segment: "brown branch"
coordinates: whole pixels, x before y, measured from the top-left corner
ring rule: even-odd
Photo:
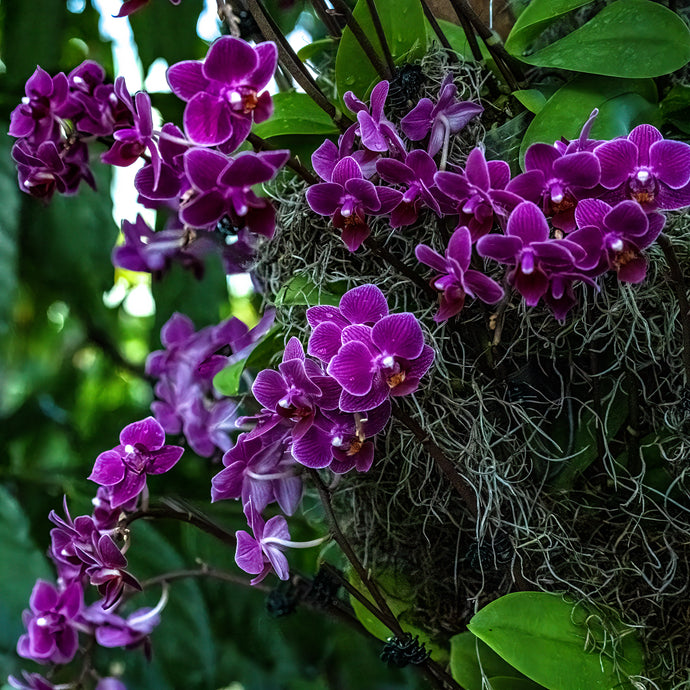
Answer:
[[[381,22],[374,0],[366,0],[369,11],[384,57],[390,76],[389,78],[392,78],[395,72],[395,66],[391,52]]]
[[[290,156],[286,164],[291,169],[299,175],[303,180],[309,184],[317,184],[320,180],[315,176],[294,157]],[[271,143],[255,134],[250,132],[247,139],[252,145],[256,151],[269,150],[278,150]]]
[[[449,58],[453,62],[457,62],[457,57],[448,39],[442,30],[438,22],[426,0],[420,0],[421,5],[426,18],[439,41],[446,50]]]

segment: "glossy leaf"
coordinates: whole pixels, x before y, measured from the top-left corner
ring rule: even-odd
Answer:
[[[14,650],[18,636],[24,631],[21,618],[22,611],[28,607],[30,594],[37,578],[54,581],[56,576],[42,552],[32,541],[29,531],[29,523],[19,503],[4,487],[0,486],[0,579],[2,591],[0,598],[0,651]]]
[[[511,677],[512,680],[526,679],[523,675],[509,664],[480,639],[471,632],[467,631],[453,636],[450,640],[450,671],[454,680],[466,690],[483,690],[483,678],[494,676]]]
[[[485,642],[506,661],[530,678],[551,690],[610,690],[614,688],[632,688],[625,676],[641,674],[644,670],[642,646],[629,628],[618,635],[614,662],[611,637],[604,635],[598,617],[593,615],[582,605],[575,605],[564,600],[561,596],[540,592],[515,592],[496,599],[474,615],[467,628]]]
[[[671,88],[660,104],[661,113],[665,121],[669,122],[688,136],[690,133],[690,86],[678,84]]]
[[[437,19],[438,24],[454,51],[461,55],[464,60],[469,61],[474,61],[472,53],[464,31],[462,27],[442,19]],[[427,30],[428,38],[437,40],[435,34],[427,23]],[[484,48],[484,44],[480,42],[480,48]]]
[[[213,380],[213,386],[218,393],[225,396],[236,396],[239,392],[241,377],[246,365],[246,360],[242,360],[227,367],[216,374]]]
[[[265,138],[282,135],[328,135],[337,134],[339,130],[333,123],[329,116],[320,108],[314,102],[307,94],[292,91],[280,93],[273,95],[274,111],[273,116],[265,122],[254,125],[253,130],[256,135]]]
[[[376,0],[376,6],[387,41],[394,61],[411,61],[422,56],[426,48],[426,35],[424,14],[418,0],[398,0],[394,2],[383,0]],[[342,34],[336,58],[335,75],[337,91],[341,100],[346,91],[353,91],[357,97],[364,99],[371,87],[381,79],[350,30],[346,28]],[[383,55],[367,4],[365,0],[358,0],[353,13],[368,38],[379,55]]]
[[[491,690],[543,690],[544,686],[540,685],[529,679],[524,678],[504,677],[493,677],[488,679]]]
[[[522,61],[535,66],[571,70],[606,76],[632,78],[654,77],[664,75],[683,67],[690,59],[690,31],[677,14],[659,4],[645,0],[619,0],[607,6],[586,24],[552,44],[530,55],[520,54],[516,56]]]
[[[505,41],[505,47],[508,52],[519,58],[532,42],[536,38],[556,19],[582,6],[590,4],[593,0],[532,0],[519,16]]]
[[[537,89],[525,89],[514,91],[512,94],[526,109],[535,114],[536,114],[543,108],[547,101],[546,97],[542,92]]]
[[[655,83],[649,79],[616,79],[586,75],[579,75],[560,89],[549,99],[530,124],[523,139],[520,151],[520,160],[522,165],[527,147],[536,141],[551,144],[563,137],[575,139],[594,108],[599,108],[599,115],[591,131],[591,138],[607,139],[626,134],[637,124],[649,117],[650,111],[654,110],[657,96]],[[619,96],[636,95],[638,99],[619,99]]]
[[[314,306],[319,304],[337,306],[343,293],[336,294],[322,288],[303,275],[297,275],[284,286],[280,289],[275,298],[275,306],[279,307],[297,305]]]
[[[298,57],[304,62],[312,60],[319,55],[334,52],[337,48],[338,42],[330,36],[319,40],[315,40],[305,45],[297,51]]]

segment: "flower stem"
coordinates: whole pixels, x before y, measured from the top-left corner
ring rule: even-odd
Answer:
[[[391,71],[386,64],[382,61],[360,25],[354,17],[351,10],[343,0],[332,0],[332,4],[337,11],[344,16],[346,22],[348,27],[352,32],[357,41],[381,79],[391,79],[393,75]]]
[[[366,0],[366,1],[379,42],[381,47],[388,70],[390,74],[390,78],[392,78],[395,72],[395,66],[391,52],[381,22],[374,0]]]
[[[412,432],[417,439],[433,459],[438,467],[450,482],[462,500],[470,514],[476,519],[478,513],[475,493],[469,482],[460,475],[452,461],[448,458],[444,452],[430,437],[416,420],[406,414],[398,405],[393,411],[393,416]]]
[[[340,38],[342,31],[337,21],[326,5],[324,0],[311,0],[311,3],[316,13],[319,17],[328,31],[329,35],[335,38]]]

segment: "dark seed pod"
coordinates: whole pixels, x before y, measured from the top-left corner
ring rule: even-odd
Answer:
[[[430,652],[426,650],[424,643],[419,642],[418,636],[413,637],[410,633],[406,633],[399,637],[390,637],[386,642],[380,654],[380,659],[389,665],[401,668],[410,665],[419,665],[424,663],[430,656]]]

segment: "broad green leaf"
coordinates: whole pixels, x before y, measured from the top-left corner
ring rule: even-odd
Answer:
[[[515,90],[512,94],[526,109],[535,114],[536,114],[543,108],[547,101],[546,97],[542,92],[537,89],[525,89],[523,90]]]
[[[589,4],[593,0],[533,0],[517,19],[506,40],[505,47],[508,52],[520,58],[522,54],[529,46],[531,42],[541,34],[548,25],[558,18],[582,6]]]
[[[421,6],[417,0],[397,0],[393,2],[386,0],[376,0],[376,6],[392,57],[396,63],[413,60],[422,56],[426,48],[425,18]],[[370,89],[380,78],[373,67],[351,31],[347,27],[342,34],[336,58],[335,73],[337,91],[341,101],[345,92],[352,90],[357,97],[364,99]],[[368,38],[381,58],[383,53],[365,0],[358,0],[353,13]]]
[[[291,306],[297,305],[312,306],[323,304],[334,306],[338,305],[342,294],[336,294],[315,284],[309,279],[302,275],[296,275],[285,285],[280,289],[276,296],[274,301],[276,307]]]
[[[466,690],[483,690],[483,677],[498,676],[506,677],[510,676],[512,680],[524,679],[523,675],[504,660],[487,645],[472,633],[467,631],[453,636],[450,640],[450,671],[454,680]]]
[[[681,68],[690,60],[690,31],[677,14],[657,3],[646,0],[619,0],[607,6],[586,24],[552,44],[530,55],[521,54],[515,55],[522,61],[535,66],[571,70],[614,77],[635,78],[654,77],[664,75]]]
[[[273,96],[274,110],[273,116],[263,123],[254,125],[253,130],[256,135],[265,138],[282,135],[328,135],[337,134],[339,130],[333,123],[329,116],[320,108],[314,102],[306,93],[290,92],[277,93]]]
[[[284,336],[282,331],[279,327],[274,327],[264,336],[259,344],[255,346],[245,362],[245,369],[253,369],[258,370],[269,367],[273,359],[284,350]]]
[[[514,176],[519,172],[520,156],[520,148],[531,117],[528,112],[524,111],[516,116],[499,126],[493,127],[486,132],[484,142],[486,159],[491,160],[503,160],[508,163]]]
[[[641,645],[630,629],[621,630],[621,626],[609,622],[608,627],[618,630],[615,660],[613,656],[611,630],[605,637],[599,618],[582,605],[573,605],[557,595],[540,592],[515,592],[499,598],[480,610],[470,621],[468,629],[485,642],[506,661],[531,679],[543,685],[549,690],[610,690],[615,687],[621,690],[633,688],[626,676],[641,674],[644,669]]]
[[[428,633],[406,619],[409,611],[414,606],[414,594],[409,582],[400,574],[392,572],[386,572],[376,577],[376,582],[388,605],[400,624],[404,631],[416,637],[430,653],[433,660],[445,664],[448,660],[448,651],[432,641]],[[350,602],[357,618],[367,631],[382,641],[388,640],[392,634],[388,627],[380,621],[361,603],[350,594]],[[349,571],[349,580],[368,600],[373,602],[373,598],[354,571]]]
[[[520,160],[522,164],[527,146],[536,142],[553,143],[561,138],[576,139],[594,108],[599,108],[599,114],[590,133],[593,138],[607,139],[626,134],[654,110],[657,97],[656,87],[652,79],[618,79],[587,75],[578,75],[553,95],[534,118],[524,136],[520,151]],[[632,100],[618,98],[632,94],[641,98]]]
[[[438,24],[454,51],[461,55],[464,60],[469,61],[474,60],[466,35],[462,27],[445,20],[437,19]],[[435,33],[427,23],[427,30],[428,38],[435,39]],[[480,48],[485,46],[480,41]]]
[[[690,86],[678,84],[671,88],[660,104],[661,114],[664,120],[670,123],[686,134],[690,134]]]
[[[309,43],[298,50],[297,54],[300,59],[304,62],[311,60],[318,55],[325,53],[329,53],[336,50],[338,46],[338,42],[331,37],[316,40]]]
[[[231,397],[238,395],[241,381],[241,377],[246,365],[246,358],[218,372],[213,379],[213,387],[222,395]]]
[[[488,679],[488,682],[492,690],[543,690],[544,686],[538,684],[531,680],[525,678],[505,677],[493,677]]]
[[[33,542],[29,533],[29,523],[19,503],[4,487],[0,486],[0,580],[2,591],[0,598],[0,651],[14,650],[19,636],[24,632],[21,615],[23,610],[28,608],[31,591],[37,579],[55,581],[55,575],[42,551]]]
[[[0,207],[0,338],[7,332],[17,280],[17,232],[19,225],[20,203],[20,192],[17,185],[17,173],[10,155],[10,147],[11,141],[5,136],[0,146],[0,197],[3,201]],[[2,125],[3,131],[7,131],[8,123],[3,121]]]

